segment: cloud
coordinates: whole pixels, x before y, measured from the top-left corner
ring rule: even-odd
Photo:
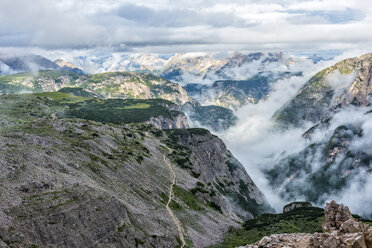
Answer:
[[[248,172],[276,210],[280,211],[286,201],[279,196],[278,189],[273,189],[262,171],[266,169],[270,169],[283,158],[293,155],[297,155],[307,146],[311,143],[328,142],[335,129],[341,125],[350,124],[361,126],[364,135],[354,139],[350,146],[351,151],[363,150],[368,153],[372,153],[372,144],[370,138],[372,127],[370,123],[371,114],[365,114],[369,108],[349,107],[335,114],[327,128],[317,130],[312,136],[312,141],[306,141],[301,135],[314,124],[309,123],[299,128],[292,128],[285,131],[277,129],[271,116],[294,96],[307,80],[317,72],[348,56],[343,54],[331,61],[325,61],[315,65],[307,64],[297,65],[297,70],[302,69],[304,76],[282,80],[275,83],[268,99],[257,104],[246,105],[234,113],[240,118],[238,124],[225,132],[219,134],[232,152],[242,163]],[[372,194],[371,182],[372,178],[372,173],[356,169],[352,179],[347,187],[341,192],[334,191],[327,195],[320,196],[322,200],[327,201],[334,199],[349,205],[354,212],[365,216],[371,216],[371,209],[365,206],[370,206],[371,202],[367,196]],[[353,75],[342,75],[337,72],[329,76],[328,83],[337,91],[343,91],[352,81]],[[303,157],[308,160],[306,164],[310,165],[313,172],[325,164],[320,160],[323,146],[313,155]],[[347,166],[347,162],[342,155],[336,161],[329,170],[335,170],[335,176]],[[298,174],[292,182],[304,189],[306,185],[305,181],[306,175]],[[296,200],[304,200],[306,196],[298,195]]]
[[[218,134],[225,142],[234,155],[239,159],[245,167],[248,173],[253,179],[258,186],[264,193],[270,202],[277,211],[281,211],[281,209],[286,202],[275,192],[271,188],[262,170],[270,168],[282,157],[297,153],[303,149],[306,145],[305,141],[301,136],[309,126],[289,130],[285,131],[277,130],[275,123],[272,118],[273,114],[291,99],[311,76],[316,72],[333,63],[334,62],[328,61],[316,65],[305,63],[296,66],[294,70],[303,70],[304,77],[295,77],[278,81],[273,86],[272,91],[268,99],[257,104],[251,104],[243,106],[242,108],[235,112],[239,119],[237,125],[231,128],[226,132]]]
[[[163,9],[157,10],[149,7],[133,4],[128,4],[121,6],[116,10],[118,15],[121,17],[139,24],[158,27],[182,27],[202,25],[206,25],[214,27],[241,26],[240,27],[248,26],[243,18],[241,19],[229,14],[221,12],[205,12],[194,10],[178,8],[180,9]]]
[[[273,0],[269,1],[212,1],[208,0],[186,1],[171,1],[165,0],[143,1],[121,0],[117,1],[87,0],[36,0],[32,1],[22,0],[17,1],[2,0],[0,12],[0,47],[39,47],[49,49],[75,49],[104,47],[135,52],[153,52],[158,53],[202,51],[241,50],[312,50],[369,48],[372,44],[372,34],[364,31],[372,28],[371,18],[368,14],[372,6],[367,0],[345,1],[302,1],[298,0],[278,1]]]
[[[256,104],[251,104],[244,106],[235,112],[239,119],[237,125],[222,133],[218,134],[224,141],[232,152],[242,163],[251,177],[266,196],[276,210],[280,212],[283,205],[287,202],[281,198],[277,192],[272,189],[266,177],[262,171],[271,168],[279,161],[284,158],[293,154],[297,154],[310,144],[301,135],[310,128],[313,124],[309,123],[299,128],[292,128],[285,131],[277,129],[274,121],[272,118],[273,114],[295,96],[298,91],[306,82],[310,78],[319,71],[349,56],[349,54],[344,54],[335,58],[331,61],[323,61],[317,64],[305,63],[298,63],[293,67],[288,68],[293,71],[303,71],[303,77],[293,77],[289,79],[280,80],[273,84],[272,92],[267,99]],[[328,129],[321,129],[312,136],[312,142],[319,142],[324,141],[330,138],[336,128],[349,120],[360,122],[368,118],[363,114],[365,110],[361,109],[357,111],[354,109],[348,109],[335,115]],[[339,73],[335,73],[329,77],[338,82],[328,82],[333,87],[338,90],[343,90],[347,84],[351,84],[352,75],[343,77]],[[312,166],[314,171],[318,169],[321,164],[319,161],[320,153],[312,157],[306,157],[312,160],[307,162]],[[304,187],[305,175],[297,175],[295,182]],[[368,139],[370,133],[366,133],[365,140],[355,144],[354,146],[366,146],[366,142],[371,143]],[[341,195],[332,194],[323,197],[326,199],[341,199]],[[350,204],[352,201],[342,197],[343,203]],[[304,196],[298,195],[296,200],[305,200]],[[353,204],[355,211],[359,211],[356,207],[358,204]],[[361,53],[354,51],[354,56]],[[372,131],[372,128],[367,129],[367,125],[364,129]],[[347,190],[351,190],[350,186]]]

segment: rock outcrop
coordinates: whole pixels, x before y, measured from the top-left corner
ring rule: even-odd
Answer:
[[[289,204],[288,204],[283,207],[283,213],[285,213],[293,210],[297,208],[308,207],[312,207],[312,204],[309,202],[293,202]]]
[[[167,118],[163,116],[155,117],[151,117],[149,121],[148,121],[144,123],[149,124],[155,127],[155,128],[164,130],[165,129],[182,129],[189,128],[189,125],[186,117],[184,113],[175,111],[171,113],[174,115],[170,118]]]
[[[329,202],[331,203],[327,203],[325,210],[325,221],[323,224],[323,233],[319,234],[314,234],[311,239],[311,247],[327,247],[334,248],[338,247],[351,248],[372,248],[372,227],[366,224],[359,222],[353,218],[348,207],[347,207],[342,204],[338,204],[334,201]]]
[[[360,222],[353,218],[348,207],[347,207],[342,204],[338,204],[334,201],[331,202],[326,204],[325,213],[325,220],[323,224],[323,233],[305,234],[301,233],[291,234],[275,234],[268,237],[266,236],[255,244],[244,246],[247,248],[271,248],[275,247],[312,248],[372,248],[372,227],[366,224]]]

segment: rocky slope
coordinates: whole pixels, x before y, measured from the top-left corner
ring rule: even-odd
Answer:
[[[93,247],[181,247],[182,241],[175,222],[166,206],[170,208],[181,225],[181,230],[188,247],[205,247],[217,242],[230,226],[238,226],[237,222],[251,218],[271,209],[262,194],[245,171],[242,165],[234,158],[220,139],[203,129],[180,129],[163,131],[143,123],[145,117],[164,110],[158,105],[140,100],[111,100],[87,99],[63,93],[41,93],[37,94],[11,95],[0,97],[1,126],[0,131],[0,189],[0,245],[4,247]]]
[[[372,54],[367,54],[357,58],[352,58],[344,60],[334,65],[323,70],[310,79],[291,101],[281,110],[276,115],[277,120],[285,125],[291,124],[296,126],[300,125],[305,121],[316,122],[327,119],[332,116],[334,112],[341,108],[351,105],[360,106],[365,106],[369,105],[370,97],[372,93],[371,81],[372,69]]]
[[[244,246],[247,248],[256,248],[260,247],[264,248],[273,247],[316,248],[325,247],[329,248],[348,247],[352,248],[356,247],[367,248],[372,248],[372,227],[366,224],[359,222],[353,218],[348,208],[333,201],[326,204],[325,213],[325,220],[323,224],[323,233],[305,234],[276,234],[269,237],[265,237],[255,244]]]
[[[359,58],[347,59],[321,71],[311,78],[292,100],[280,111],[274,116],[282,128],[288,129],[292,126],[301,127],[305,122],[310,128],[301,136],[306,145],[301,151],[288,155],[284,152],[276,161],[272,167],[265,172],[272,186],[281,196],[288,200],[303,199],[321,204],[331,195],[337,195],[348,190],[357,182],[362,182],[360,188],[372,179],[372,173],[371,161],[372,155],[369,124],[372,117],[370,110],[371,81],[372,55],[367,53]],[[369,210],[363,213],[368,216],[372,214]],[[361,191],[360,194],[366,194],[366,191]]]
[[[0,76],[0,94],[12,94],[22,92],[31,92],[54,91],[62,90],[69,93],[81,95],[81,88],[85,91],[90,92],[90,96],[95,96],[101,98],[114,98],[155,99],[159,98],[167,100],[177,104],[182,111],[189,113],[190,119],[198,122],[203,126],[207,126],[216,131],[228,128],[234,124],[237,118],[231,110],[215,106],[202,106],[195,100],[178,84],[148,73],[120,72],[107,73],[88,75],[80,75],[72,72],[50,71],[41,71],[35,74],[31,73],[23,73],[11,75]],[[203,115],[208,111],[209,115]]]

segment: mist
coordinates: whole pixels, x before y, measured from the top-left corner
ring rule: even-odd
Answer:
[[[258,104],[249,104],[242,107],[235,111],[239,119],[238,123],[226,131],[218,134],[224,141],[232,152],[245,167],[248,173],[257,185],[263,192],[276,211],[281,212],[283,206],[289,202],[281,198],[277,192],[273,190],[263,172],[263,170],[269,169],[281,159],[301,151],[310,143],[301,136],[315,123],[305,123],[301,128],[290,128],[286,130],[279,129],[272,117],[276,111],[280,109],[293,98],[301,87],[314,75],[319,71],[334,64],[342,59],[346,58],[349,54],[343,54],[329,61],[323,61],[317,64],[303,64],[302,68],[297,65],[296,70],[303,70],[303,76],[280,80],[273,84],[269,97],[265,100],[261,100]],[[370,183],[363,186],[363,189],[359,184],[352,185],[346,189],[344,194],[339,194],[329,195],[327,199],[334,199],[350,205],[352,210],[357,213],[363,214],[362,207],[366,200],[361,200],[370,192],[372,194]],[[350,118],[341,115],[349,113],[345,112],[335,116],[331,124],[330,128],[313,135],[313,139],[323,140],[330,136],[336,127]],[[341,79],[341,75],[335,74],[333,80],[340,80],[340,84],[332,86],[340,90],[344,90],[347,85],[351,83],[353,75]],[[362,195],[359,196],[360,204],[354,202],[356,197],[346,197],[353,194],[353,189],[364,190]],[[304,200],[304,196],[299,195],[296,200]],[[362,116],[361,112],[354,115],[357,116]],[[315,163],[314,168],[321,165]],[[302,178],[298,177],[298,182],[301,182]],[[371,137],[367,135],[364,137]]]

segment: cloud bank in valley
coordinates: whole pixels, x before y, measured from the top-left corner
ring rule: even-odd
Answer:
[[[324,61],[319,64],[311,66],[304,66],[302,69],[304,73],[304,77],[294,77],[276,82],[268,99],[257,104],[251,104],[244,106],[236,112],[240,120],[237,125],[226,132],[219,134],[233,153],[245,166],[248,172],[263,191],[271,203],[277,211],[281,211],[281,207],[286,203],[270,186],[262,170],[272,168],[273,165],[286,156],[297,153],[304,149],[309,144],[302,138],[302,134],[314,124],[309,123],[300,128],[291,128],[285,131],[278,130],[272,118],[273,114],[291,100],[306,81],[317,72],[349,56],[349,54],[344,54],[330,61]],[[348,186],[346,190],[339,194],[328,195],[324,196],[325,200],[335,199],[351,206],[352,210],[360,214],[371,213],[363,207],[367,205],[364,205],[371,202],[364,196],[372,194],[372,190],[369,182],[362,186],[360,182],[367,181],[366,176],[371,181],[371,174],[365,174],[361,173],[356,176],[355,182]],[[370,117],[363,114],[367,109],[361,109],[357,110],[353,108],[341,112],[334,117],[329,128],[313,135],[313,142],[325,140],[330,137],[337,126],[347,123],[353,120],[353,122],[364,123],[365,138],[359,140],[354,146],[363,146],[370,145],[368,130],[372,130],[367,123]],[[330,77],[338,81],[338,85],[333,81],[330,83],[337,92],[345,89],[346,84],[351,84],[352,76],[343,76],[335,74]],[[299,195],[297,200],[304,200],[303,196]],[[355,194],[357,188],[361,194]],[[320,164],[313,164],[314,168]],[[299,183],[302,178],[297,178]]]

